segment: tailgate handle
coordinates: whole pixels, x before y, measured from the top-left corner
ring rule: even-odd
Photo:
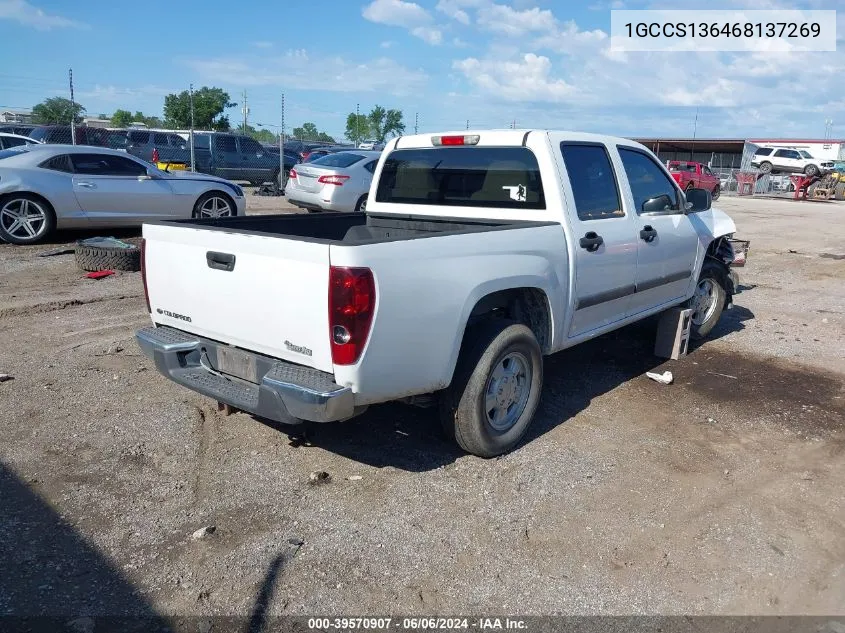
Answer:
[[[225,253],[210,251],[206,253],[207,264],[210,268],[219,270],[230,271],[234,269],[236,259],[234,254]]]

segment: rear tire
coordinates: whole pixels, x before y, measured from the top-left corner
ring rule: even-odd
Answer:
[[[809,164],[804,169],[804,174],[810,177],[818,175],[820,169],[815,165]]]
[[[686,302],[683,307],[693,309],[691,328],[691,338],[697,340],[705,338],[717,324],[723,312],[726,303],[727,293],[726,289],[728,272],[725,265],[708,258],[704,264],[693,297]]]
[[[714,189],[712,193],[712,200],[714,201],[719,199],[721,191],[720,186],[721,185],[717,185]]]
[[[845,181],[841,181],[836,185],[835,190],[835,199],[840,201],[845,200]]]
[[[359,212],[364,213],[366,212],[366,206],[368,198],[368,194],[364,194],[358,201],[355,208],[355,212]]]
[[[762,162],[759,167],[760,172],[764,174],[768,174],[772,172],[772,167],[773,167],[771,163],[767,161]]]
[[[36,244],[52,234],[56,227],[56,218],[54,210],[48,202],[42,198],[28,193],[15,193],[0,197],[0,240],[15,245],[25,245]]]
[[[439,404],[441,421],[445,433],[467,452],[483,458],[495,457],[511,450],[521,441],[533,420],[541,395],[543,380],[543,362],[541,349],[532,331],[523,324],[496,318],[471,327],[472,331],[467,332],[451,385],[441,393]]]

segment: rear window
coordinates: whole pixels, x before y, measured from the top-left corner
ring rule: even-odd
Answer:
[[[332,154],[327,154],[313,161],[312,164],[317,166],[343,168],[348,167],[364,159],[363,155],[352,153],[336,153]]]
[[[194,134],[194,145],[196,149],[203,149],[207,150],[210,149],[210,139],[209,135],[205,134]]]
[[[669,171],[674,172],[686,172],[695,173],[695,165],[676,163],[670,162],[668,167]]]
[[[430,205],[493,207],[515,209],[545,209],[545,203],[538,163],[533,153],[525,147],[450,147],[444,148],[396,150],[388,156],[382,169],[376,196],[378,202]]]
[[[772,148],[761,148],[761,149],[756,150],[755,155],[760,156],[767,156],[771,154],[772,150]]]
[[[130,142],[136,144],[141,145],[145,145],[149,143],[150,133],[145,131],[130,131],[128,135]]]

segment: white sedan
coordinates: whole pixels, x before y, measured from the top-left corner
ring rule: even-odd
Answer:
[[[90,146],[47,144],[34,144],[0,151],[0,240],[19,245],[38,243],[57,229],[75,229],[137,226],[150,221],[179,218],[211,218],[244,215],[246,204],[243,189],[224,179],[192,172],[167,172],[122,151]]]

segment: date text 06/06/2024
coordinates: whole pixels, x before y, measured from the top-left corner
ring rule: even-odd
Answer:
[[[387,631],[396,629],[403,630],[466,630],[470,629],[485,630],[525,630],[527,626],[524,620],[516,618],[501,618],[497,617],[481,618],[471,618],[457,617],[453,618],[433,617],[385,618],[350,617],[339,618],[309,618],[307,625],[310,630],[325,630],[348,631],[356,630]]]

